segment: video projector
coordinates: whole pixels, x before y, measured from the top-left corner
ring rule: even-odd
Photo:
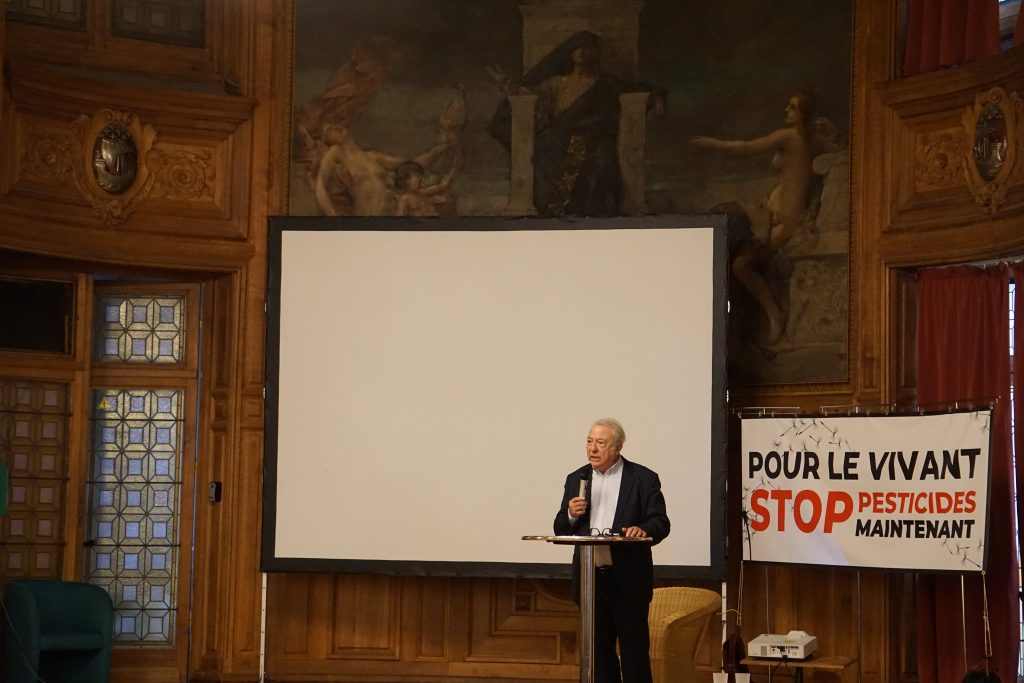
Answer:
[[[747,651],[749,656],[769,658],[806,659],[817,650],[817,639],[803,631],[794,630],[785,635],[771,634],[763,634],[753,639],[749,642]]]

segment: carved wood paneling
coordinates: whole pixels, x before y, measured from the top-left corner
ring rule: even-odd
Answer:
[[[197,512],[197,549],[194,569],[203,579],[196,582],[194,607],[192,616],[194,655],[197,659],[193,663],[193,668],[198,671],[215,669],[224,650],[215,637],[216,625],[223,622],[226,602],[214,598],[224,590],[226,576],[222,564],[213,554],[213,548],[208,539],[222,538],[224,534],[224,521],[223,508],[218,504],[211,503],[200,497]],[[228,438],[222,426],[218,429],[211,429],[208,414],[197,475],[200,482],[200,490],[211,481],[223,481],[223,464],[227,456]]]
[[[785,633],[791,630],[804,630],[818,637],[818,651],[821,656],[840,655],[854,658],[858,661],[840,672],[817,671],[805,674],[817,680],[838,680],[850,682],[858,680],[858,665],[875,671],[886,666],[885,660],[878,655],[872,643],[884,640],[884,634],[874,630],[878,617],[885,618],[884,609],[874,609],[879,597],[876,585],[863,580],[855,570],[836,570],[825,568],[772,566],[747,564],[744,571],[745,578],[741,635],[748,641],[760,633]],[[781,667],[775,672],[784,676],[793,674]]]
[[[3,202],[30,210],[41,200],[67,202],[70,196],[93,207],[103,226],[110,228],[127,222],[137,229],[212,236],[244,238],[246,233],[245,213],[238,214],[239,207],[231,205],[239,184],[235,176],[248,168],[247,144],[237,145],[237,137],[246,133],[245,121],[251,107],[237,98],[198,98],[189,113],[155,108],[152,100],[130,110],[117,105],[118,87],[102,82],[77,79],[63,84],[58,95],[52,81],[61,79],[36,69],[13,70],[11,80],[17,155],[8,161]],[[138,151],[138,177],[124,193],[112,194],[98,185],[92,173],[93,144],[101,127],[110,122],[122,123],[132,131]],[[134,213],[161,215],[165,220],[129,221]],[[185,215],[193,219],[187,225],[180,220]],[[97,98],[96,93],[110,93],[106,98]],[[174,94],[177,107],[182,95]],[[154,100],[159,101],[161,93],[153,93]]]
[[[309,589],[313,580],[324,581],[324,577],[317,577],[310,575],[296,576],[287,583],[280,592],[281,598],[281,606],[267,604],[269,609],[273,609],[276,617],[273,623],[280,629],[269,634],[273,641],[280,641],[281,652],[289,656],[300,656],[311,657],[321,655],[322,646],[317,648],[318,643],[311,637],[311,627],[318,622],[317,617],[322,617],[326,609],[327,603],[316,604],[313,600],[314,592]]]
[[[961,111],[960,126],[930,133],[918,134],[915,147],[915,193],[926,193],[938,190],[968,191],[977,205],[990,215],[1000,210],[1006,200],[1007,192],[1015,182],[1024,181],[1024,175],[1019,167],[1024,133],[1024,103],[1016,92],[1008,93],[999,86],[976,93],[974,104]],[[976,150],[976,132],[979,122],[990,107],[999,108],[1007,137],[1002,151],[991,151],[1003,159],[1002,168],[991,178],[984,178],[975,160]]]
[[[212,412],[214,419],[218,422],[228,417],[228,400],[232,394],[231,379],[237,367],[238,359],[234,347],[239,321],[241,317],[238,302],[240,298],[238,275],[228,275],[212,281],[208,288],[209,300],[207,326],[209,328],[208,363],[206,367],[213,399],[217,401],[217,409]]]
[[[155,179],[147,164],[137,164],[136,157],[145,155],[152,150],[155,132],[151,125],[142,124],[133,113],[103,109],[91,115],[79,115],[70,125],[60,126],[27,117],[19,117],[18,124],[19,137],[14,148],[23,150],[20,157],[21,167],[13,169],[12,176],[17,179],[7,192],[17,192],[23,188],[30,195],[53,200],[69,187],[77,192],[76,200],[85,200],[106,227],[118,226],[137,210],[139,203],[149,195]],[[118,193],[109,192],[102,187],[94,173],[94,145],[103,128],[109,124],[120,126],[132,135],[136,151],[125,163],[139,169],[134,181],[125,191]]]
[[[406,591],[413,599],[406,614],[415,615],[413,623],[418,624],[418,637],[413,638],[414,648],[414,657],[415,661],[444,662],[450,657],[448,634],[452,627],[449,610],[451,579],[434,577],[418,578],[406,578]]]
[[[3,69],[0,69],[0,129],[2,129],[3,120],[7,109],[8,90],[6,84],[6,74]],[[6,26],[6,12],[0,12],[0,56],[6,56],[8,53],[8,46]]]
[[[918,134],[915,144],[915,182],[914,189],[915,193],[932,192],[938,190],[952,190],[963,186],[964,167],[970,145],[965,132],[961,127],[943,129],[938,131]]]
[[[0,159],[0,203],[9,219],[0,224],[0,238],[12,246],[38,253],[72,257],[99,251],[128,264],[167,264],[158,247],[162,240],[173,240],[182,262],[219,270],[230,264],[241,265],[255,252],[248,239],[250,227],[249,205],[252,99],[131,87],[113,81],[77,76],[36,65],[19,64],[8,69],[7,105],[0,123],[0,134],[13,152]],[[121,122],[132,131],[138,151],[138,175],[124,193],[112,194],[98,185],[91,166],[97,130],[108,122]],[[60,218],[45,235],[22,227],[50,216],[59,209]]]
[[[518,661],[556,664],[561,661],[559,632],[547,629],[547,625],[529,617],[529,604],[520,603],[528,609],[521,612],[516,611],[516,592],[515,581],[508,579],[500,580],[476,579],[471,582],[470,616],[465,625],[469,634],[469,650],[466,658],[470,661]]]
[[[244,33],[228,50],[192,51],[193,60],[179,51],[122,44],[107,53],[114,61],[84,59],[81,51],[96,45],[75,44],[74,36],[18,27],[14,42],[0,40],[4,66],[0,91],[0,142],[6,153],[0,160],[0,246],[23,261],[26,254],[53,257],[87,270],[167,277],[168,272],[203,271],[190,279],[215,278],[220,296],[206,299],[204,368],[217,368],[203,379],[212,400],[201,400],[197,481],[200,492],[211,479],[225,482],[224,502],[213,505],[202,496],[196,511],[195,584],[190,671],[180,668],[176,652],[131,650],[117,654],[112,680],[181,681],[193,674],[217,680],[255,680],[259,666],[260,578],[257,567],[262,420],[254,431],[242,433],[238,410],[238,377],[243,299],[256,320],[262,297],[262,269],[246,290],[235,282],[264,238],[265,211],[252,212],[254,177],[263,181],[258,191],[267,192],[269,173],[251,170],[255,136],[252,115],[257,100],[215,88],[195,88],[195,81],[220,82],[215,62],[229,53],[234,66],[250,63],[254,55],[236,52],[249,49],[256,7],[268,12],[272,2],[253,3],[231,3],[231,22],[220,22],[221,32]],[[94,123],[107,117],[135,125],[145,173],[126,194],[110,198],[89,185]],[[148,76],[133,82],[116,69],[128,64]],[[81,553],[73,550],[67,557],[78,566],[67,578],[81,578]],[[77,417],[81,453],[88,440],[88,424]],[[77,490],[85,476],[80,471],[69,484]],[[224,8],[220,0],[205,4],[216,12]],[[187,71],[193,85],[183,86],[179,77]],[[87,404],[88,395],[79,390],[79,405]],[[261,354],[245,362],[260,367]],[[74,65],[75,71],[53,67],[57,64]],[[99,65],[112,71],[88,71]]]
[[[259,470],[262,455],[263,431],[240,430],[234,462],[235,470],[228,473],[227,484],[224,494],[225,502],[231,502],[236,514],[229,538],[231,550],[231,595],[233,607],[231,633],[231,645],[235,654],[250,664],[258,662],[260,638],[260,614],[262,599],[262,582],[259,571],[259,515],[261,494]]]
[[[230,431],[231,421],[226,369],[231,367],[230,339],[233,335],[228,322],[232,320],[230,298],[224,295],[232,290],[233,276],[220,277],[208,283],[205,289],[204,310],[207,314],[203,324],[203,357],[201,361],[206,382],[202,399],[206,407],[202,416],[200,455],[197,474],[200,492],[213,481],[224,481],[233,441]],[[230,577],[226,563],[222,562],[218,552],[222,539],[227,538],[230,518],[223,503],[213,503],[200,496],[197,509],[196,551],[195,574],[203,579],[195,582],[195,600],[192,618],[192,672],[213,672],[220,668],[225,652],[224,641],[218,632],[218,625],[225,623],[231,602],[217,598],[229,591]]]
[[[247,396],[243,398],[242,405],[242,417],[246,420],[258,424],[262,424],[264,416],[264,402],[261,395],[259,396]]]
[[[9,53],[41,61],[54,62],[73,66],[149,75],[160,74],[176,80],[186,79],[190,81],[225,87],[227,83],[237,83],[240,64],[247,63],[251,57],[244,52],[247,40],[238,38],[239,29],[252,21],[254,3],[241,3],[222,0],[208,0],[201,5],[205,8],[206,47],[186,47],[112,36],[109,27],[110,0],[88,0],[82,4],[86,9],[85,31],[71,31],[18,22],[10,22]]]
[[[1024,100],[1015,92],[1007,92],[1002,87],[996,86],[976,94],[974,105],[964,110],[961,117],[964,134],[971,143],[971,153],[965,162],[965,182],[975,201],[986,213],[993,214],[999,211],[1005,203],[1008,189],[1014,185],[1024,183],[1024,162],[1020,162],[1020,153],[1024,147],[1020,141],[1024,135]],[[1000,122],[1003,130],[996,132],[992,127]],[[979,138],[979,133],[983,127],[989,132]],[[980,166],[983,162],[986,167],[984,172]]]
[[[527,679],[571,679],[577,675],[576,606],[546,589],[545,582],[508,579],[469,579],[463,578],[272,574],[268,602],[268,669],[278,679],[304,671],[334,678],[363,675],[434,675],[460,677],[485,676],[508,677],[511,666]]]
[[[880,683],[890,680],[890,661],[893,644],[898,638],[891,628],[889,582],[889,576],[883,572],[861,572],[859,578],[859,593],[858,606],[860,614],[855,631],[846,633],[850,643],[856,642],[859,650],[859,659],[853,673],[856,678],[858,674],[860,683]],[[836,647],[839,649],[844,645],[840,642]]]
[[[263,270],[246,267],[218,283],[217,298],[222,303],[214,309],[221,314],[216,325],[223,334],[218,348],[219,354],[213,365],[215,377],[224,382],[227,421],[225,427],[234,444],[223,467],[224,495],[222,514],[228,519],[223,535],[207,539],[212,553],[227,562],[227,582],[222,593],[210,597],[230,605],[230,617],[218,625],[218,632],[210,636],[223,641],[224,653],[215,677],[250,676],[259,667],[262,590],[262,578],[259,572],[262,481],[263,424],[248,417],[242,407],[243,402],[261,396],[261,387],[247,385],[244,376],[254,373],[253,366],[262,368],[262,353],[253,353],[252,328],[262,330],[262,275]],[[315,615],[325,612],[327,596],[321,591],[305,628],[324,621]],[[317,657],[325,657],[326,647],[322,640],[315,641]],[[289,647],[302,648],[301,635],[288,640]],[[274,625],[268,625],[268,631],[281,639],[283,633]]]
[[[918,680],[916,654],[916,642],[917,638],[915,592],[916,574],[904,573],[888,577],[891,593],[895,597],[890,606],[893,640],[889,662],[890,681],[894,683],[914,683]]]
[[[0,140],[9,153],[0,160],[0,245],[10,249],[128,267],[215,272],[205,324],[209,339],[198,482],[224,481],[224,500],[217,505],[201,499],[198,509],[192,675],[199,680],[256,681],[259,670],[261,576],[258,569],[263,431],[262,407],[266,216],[284,210],[290,144],[290,0],[207,2],[211,45],[205,51],[141,46],[123,40],[102,50],[73,36],[56,51],[51,33],[21,25],[6,43],[0,12],[0,51],[12,67],[0,75]],[[1024,253],[1024,179],[1009,178],[998,210],[989,214],[962,182],[963,113],[980,93],[998,85],[1012,93],[1024,89],[1024,53],[1021,49],[972,65],[897,81],[899,0],[856,1],[853,65],[850,381],[829,386],[763,387],[733,397],[735,405],[796,404],[809,410],[824,404],[899,400],[913,393],[912,297],[901,268]],[[576,680],[577,620],[565,583],[502,579],[279,575],[269,576],[267,670],[272,681]],[[742,635],[748,639],[762,632],[802,628],[819,636],[823,653],[849,654],[860,636],[860,663],[839,675],[807,674],[820,680],[912,683],[915,678],[912,583],[903,575],[838,571],[811,568],[746,566]],[[104,110],[126,114],[154,136],[143,160],[149,184],[118,221],[104,221],[94,208],[97,197],[76,184],[90,136],[75,137],[79,116],[91,122]],[[160,680],[169,668],[136,657],[136,668],[119,668],[115,679]],[[141,71],[154,78],[133,83],[94,70]],[[730,606],[735,607],[739,550],[730,555]],[[700,662],[714,667],[718,650],[712,633]],[[738,515],[729,521],[731,548],[740,548]],[[85,68],[76,72],[52,68],[55,63]],[[731,464],[729,477],[736,483],[739,469]]]
[[[332,611],[330,617],[330,641],[329,656],[334,658],[388,660],[399,659],[399,633],[401,626],[402,583],[400,578],[387,576],[340,575],[332,577]]]
[[[1011,146],[1006,170],[992,183],[979,178],[973,159],[976,119],[984,103],[999,102],[1009,113],[1020,110],[1019,92],[1024,88],[1024,56],[1018,51],[1011,52],[954,69],[881,84],[878,89],[882,101],[892,114],[885,132],[889,141],[878,140],[896,152],[884,157],[886,172],[894,179],[889,188],[882,188],[891,201],[892,209],[882,226],[883,232],[909,231],[915,233],[955,226],[964,227],[987,219],[993,214],[1015,214],[1024,206],[1024,176],[1013,163],[1020,147],[1020,116],[1009,115]]]
[[[906,270],[896,270],[892,272],[894,302],[890,344],[894,354],[892,392],[894,403],[901,406],[910,406],[916,396],[917,375],[915,362],[917,338],[917,308],[916,285],[912,273]]]

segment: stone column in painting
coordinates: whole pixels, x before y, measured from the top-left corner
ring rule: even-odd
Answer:
[[[621,213],[629,215],[646,213],[646,185],[645,162],[646,128],[646,115],[649,93],[645,92],[620,94],[620,104],[621,110],[618,137],[618,153],[622,182]]]
[[[511,110],[510,182],[510,198],[505,212],[509,215],[532,215],[536,213],[533,201],[533,186],[534,180],[533,155],[535,128],[535,112],[538,96],[533,94],[509,95]]]

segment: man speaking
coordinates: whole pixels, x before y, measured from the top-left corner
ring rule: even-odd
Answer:
[[[658,474],[621,456],[625,435],[622,425],[614,419],[606,418],[594,422],[586,438],[589,464],[567,475],[562,502],[554,521],[554,533],[558,535],[619,534],[627,537],[652,538],[653,543],[619,544],[612,546],[595,545],[594,670],[596,683],[652,683],[649,653],[648,611],[653,592],[653,564],[651,546],[668,537],[670,525]],[[573,590],[579,600],[579,548],[573,555]],[[621,654],[621,667],[616,651],[616,640]]]

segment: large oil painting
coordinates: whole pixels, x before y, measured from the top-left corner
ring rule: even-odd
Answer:
[[[823,3],[804,0],[723,0],[711,3],[644,0],[295,0],[290,213],[294,215],[505,216],[603,216],[711,212],[728,214],[730,265],[729,380],[732,386],[845,382],[848,376],[850,174],[849,159],[852,0]]]

